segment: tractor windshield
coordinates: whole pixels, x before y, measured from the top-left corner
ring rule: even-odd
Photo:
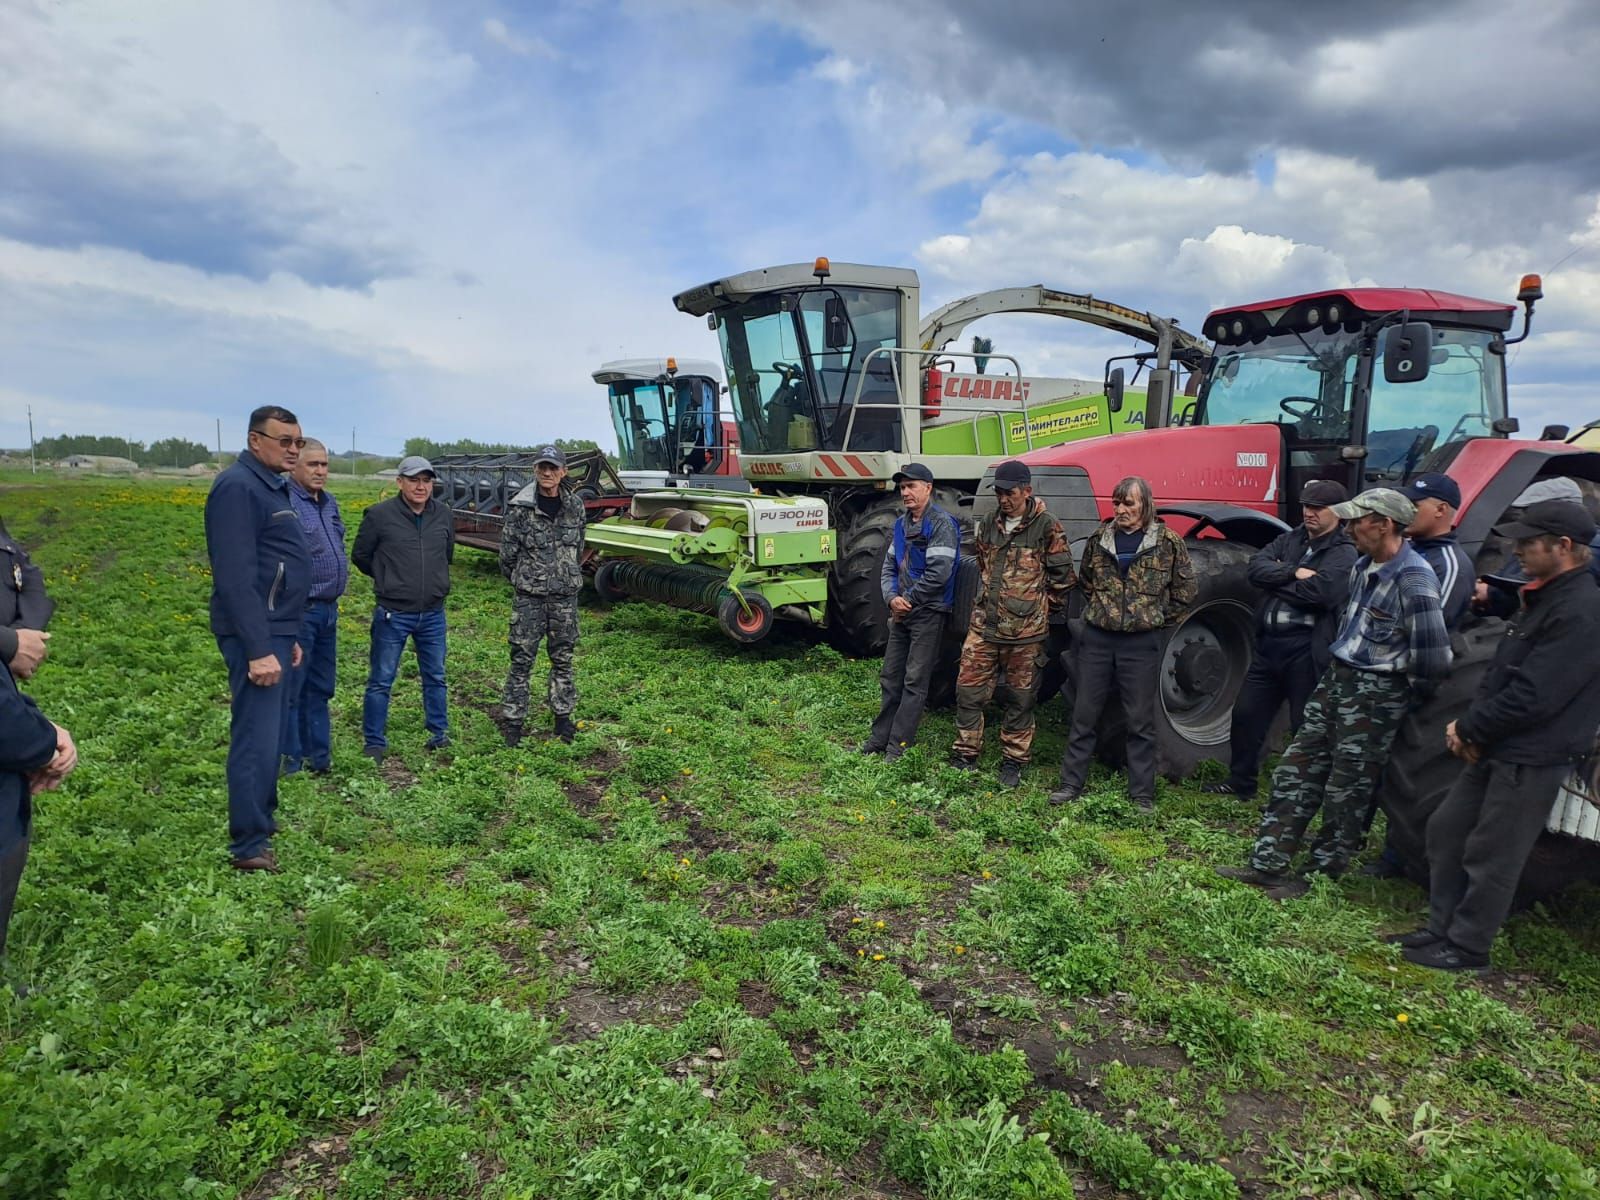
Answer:
[[[1381,330],[1371,358],[1362,360],[1360,329],[1275,334],[1247,346],[1219,346],[1200,410],[1207,425],[1277,423],[1294,443],[1339,445],[1362,439],[1370,451],[1364,469],[1368,479],[1404,476],[1433,445],[1491,433],[1492,422],[1506,414],[1503,357],[1490,349],[1496,335],[1490,331],[1435,326],[1430,372],[1423,381],[1388,384],[1381,369],[1385,344],[1394,327]],[[1363,363],[1375,363],[1367,431],[1363,440],[1351,427],[1354,384]]]
[[[851,450],[895,450],[900,448],[900,412],[889,356],[868,357],[873,349],[900,345],[899,294],[892,290],[826,286],[759,296],[722,312],[718,327],[731,396],[744,452],[751,455],[796,453],[819,449],[841,449],[848,428]],[[850,421],[859,384],[861,411]]]
[[[670,381],[619,380],[608,385],[608,395],[618,443],[620,464],[624,470],[675,471],[687,465],[690,470],[703,470],[708,447],[715,445],[716,383],[701,376],[680,376]]]

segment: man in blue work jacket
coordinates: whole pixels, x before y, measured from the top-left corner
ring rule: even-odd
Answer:
[[[329,707],[336,685],[336,656],[339,601],[347,586],[349,571],[345,548],[346,531],[336,498],[326,490],[331,459],[323,442],[308,438],[288,482],[290,499],[303,527],[311,564],[310,592],[298,638],[302,653],[302,663],[290,674],[289,711],[283,728],[283,773],[293,773],[305,765],[314,774],[326,774],[331,767],[331,723]]]

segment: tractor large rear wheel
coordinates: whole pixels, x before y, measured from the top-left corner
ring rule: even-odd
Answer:
[[[1246,578],[1246,567],[1254,549],[1250,546],[1210,539],[1187,543],[1197,582],[1197,598],[1185,620],[1169,633],[1163,649],[1155,721],[1158,772],[1170,779],[1184,779],[1205,759],[1228,760],[1232,706],[1253,656],[1255,591]],[[1118,767],[1126,763],[1126,726],[1119,700],[1113,695],[1102,717],[1097,736],[1097,755]],[[1070,715],[1072,696],[1070,681],[1062,690]]]
[[[1449,722],[1464,715],[1504,635],[1505,623],[1488,619],[1457,635],[1451,674],[1430,699],[1407,714],[1396,735],[1377,797],[1388,821],[1390,839],[1405,859],[1409,875],[1425,887],[1427,879],[1425,830],[1428,821],[1462,771],[1464,764],[1446,749],[1444,731]],[[1600,845],[1564,835],[1544,833],[1536,844],[1520,879],[1516,902],[1523,907],[1580,881],[1600,880]]]
[[[829,573],[829,625],[836,645],[846,653],[864,656],[882,655],[887,641],[887,608],[881,593],[880,574],[884,556],[892,539],[899,505],[895,497],[885,496],[858,513],[841,534],[837,557]]]

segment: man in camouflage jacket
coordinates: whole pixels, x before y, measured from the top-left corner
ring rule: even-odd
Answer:
[[[513,613],[509,635],[511,661],[503,698],[504,737],[510,747],[520,743],[529,704],[530,676],[541,639],[545,641],[550,664],[547,699],[555,718],[555,734],[570,743],[577,732],[572,716],[577,700],[573,663],[578,634],[577,598],[582,584],[580,561],[586,513],[581,497],[561,485],[567,474],[565,453],[551,444],[538,451],[535,482],[520,490],[510,503],[499,550],[501,569],[514,587]]]
[[[1125,716],[1129,797],[1145,811],[1154,805],[1156,772],[1155,707],[1157,703],[1163,629],[1182,620],[1197,594],[1194,572],[1184,542],[1157,517],[1149,483],[1133,476],[1121,480],[1112,493],[1113,517],[1101,524],[1085,545],[1078,580],[1085,596],[1084,629],[1075,651],[1075,693],[1070,735],[1061,768],[1061,787],[1049,797],[1053,803],[1073,802],[1082,793],[1096,740],[1096,727],[1113,683],[1117,684]]]
[[[1023,463],[1012,459],[997,466],[994,478],[997,510],[978,521],[976,544],[981,581],[961,654],[957,685],[957,733],[953,762],[960,769],[973,770],[984,740],[984,709],[994,695],[1000,670],[1005,670],[1007,687],[1000,737],[1003,758],[999,774],[1001,787],[1016,787],[1030,758],[1035,725],[1034,713],[1043,647],[1051,621],[1065,619],[1067,594],[1076,583],[1071,554],[1059,522],[1032,493],[1030,469]]]

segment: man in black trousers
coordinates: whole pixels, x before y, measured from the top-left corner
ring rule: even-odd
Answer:
[[[1284,533],[1253,555],[1247,569],[1249,581],[1265,593],[1258,607],[1254,654],[1232,711],[1230,773],[1226,780],[1205,785],[1201,791],[1255,800],[1259,766],[1268,731],[1282,703],[1288,702],[1291,732],[1300,728],[1305,706],[1329,660],[1331,644],[1348,597],[1350,574],[1358,553],[1331,506],[1348,501],[1347,489],[1332,480],[1310,480],[1301,491],[1302,524]]]
[[[1510,539],[1529,582],[1521,589],[1521,602],[1465,715],[1446,726],[1446,745],[1468,765],[1428,823],[1426,839],[1430,881],[1429,918],[1425,928],[1392,938],[1412,963],[1447,971],[1481,971],[1488,966],[1491,944],[1509,912],[1519,878],[1568,773],[1593,747],[1600,716],[1600,591],[1588,569],[1597,525],[1580,503],[1556,500],[1529,505],[1517,520],[1493,531]]]

